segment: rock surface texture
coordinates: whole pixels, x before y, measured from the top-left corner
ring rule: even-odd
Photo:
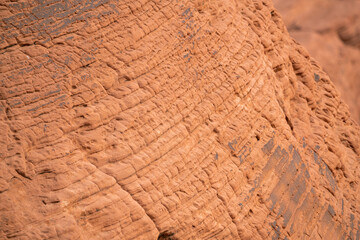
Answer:
[[[331,79],[339,90],[343,99],[349,106],[353,118],[360,124],[360,0],[348,0],[344,1],[338,0],[274,0],[274,5],[278,9],[286,24],[291,36],[293,37],[309,50],[310,54],[324,67],[324,71],[328,73]]]
[[[116,1],[108,0],[86,1],[1,2],[0,142],[0,239],[155,239],[159,238],[186,239],[360,239],[360,210],[359,127],[353,120],[330,79],[302,46],[291,39],[271,1],[248,0],[228,1],[219,0],[197,1]]]

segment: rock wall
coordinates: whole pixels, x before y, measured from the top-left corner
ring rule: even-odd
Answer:
[[[274,4],[283,17],[291,36],[293,37],[309,50],[310,54],[324,67],[325,72],[327,72],[341,94],[341,97],[349,107],[352,116],[359,124],[360,120],[360,22],[360,16],[359,12],[360,6],[360,1],[356,0],[339,1],[337,0],[315,0],[311,1],[301,0],[274,0]]]
[[[226,1],[218,0],[196,1],[118,1],[112,0],[84,1],[1,2],[0,97],[0,239],[215,239],[360,239],[359,155],[359,126],[354,122],[329,77],[309,55],[305,49],[291,39],[271,1],[250,0]]]

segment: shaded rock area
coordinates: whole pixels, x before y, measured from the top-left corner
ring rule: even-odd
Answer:
[[[341,94],[341,98],[345,101],[349,108],[353,118],[359,123],[360,121],[360,1],[356,0],[349,0],[345,1],[337,0],[315,0],[311,1],[303,0],[274,0],[274,4],[282,16],[291,36],[293,37],[309,50],[310,54],[324,67],[325,72],[327,72]]]
[[[360,168],[359,126],[353,121],[347,108],[329,77],[307,51],[290,37],[278,12],[269,0],[141,1],[96,0],[1,2],[0,68],[0,239],[358,239],[360,235]]]

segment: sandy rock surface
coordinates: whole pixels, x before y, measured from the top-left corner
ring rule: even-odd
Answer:
[[[352,117],[360,124],[360,0],[348,0],[344,1],[338,0],[274,0],[274,4],[282,16],[290,34],[293,37],[309,51],[311,56],[315,58],[329,75],[331,79],[339,90],[341,97],[349,107]]]
[[[292,40],[271,1],[248,0],[228,1],[219,0],[197,1],[117,1],[111,0],[79,1],[2,2],[0,6],[1,19],[0,54],[0,239],[155,239],[159,238],[195,239],[360,239],[360,162],[359,127],[353,120],[329,77],[303,47]]]

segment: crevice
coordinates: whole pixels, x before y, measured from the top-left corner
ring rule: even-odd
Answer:
[[[20,48],[21,47],[31,46],[34,44],[24,43],[19,43]]]
[[[12,47],[18,45],[16,44],[11,44],[7,46],[1,49],[1,50],[5,50]]]
[[[169,231],[164,231],[160,233],[157,239],[160,240],[176,240],[178,239],[172,236],[175,234]]]
[[[49,169],[45,169],[38,174],[39,175],[40,175],[48,173],[52,173],[54,172]]]
[[[350,149],[355,153],[357,154],[357,152],[354,145],[349,140],[345,139],[341,139],[341,143],[346,147]]]
[[[15,170],[16,172],[23,177],[27,179],[32,180],[30,177],[25,174],[22,170],[16,169]]]
[[[89,63],[87,64],[80,67],[81,68],[85,68],[89,67],[91,63]]]
[[[287,123],[293,132],[294,129],[293,125],[289,118],[285,115],[285,118]]]
[[[335,197],[335,194],[333,190],[325,186],[324,188],[334,197]]]

